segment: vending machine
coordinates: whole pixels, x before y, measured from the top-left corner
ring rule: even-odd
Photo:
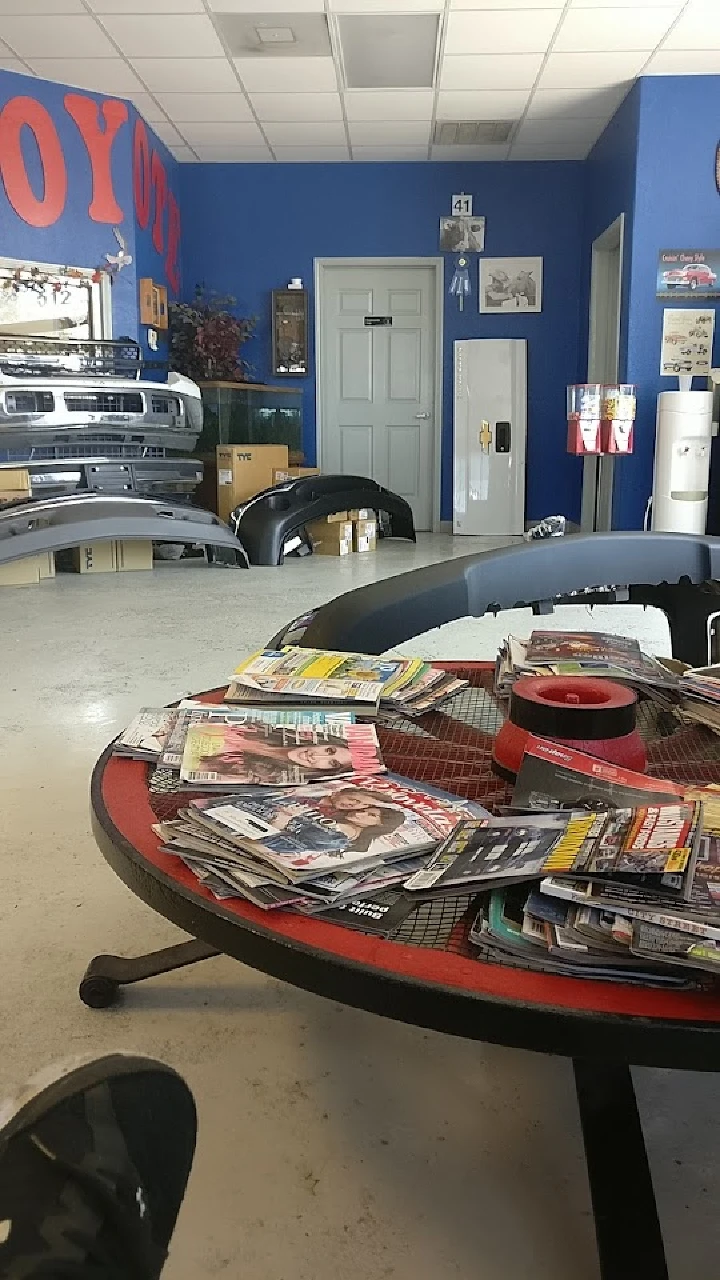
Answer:
[[[468,339],[454,342],[454,480],[453,533],[458,534],[489,535],[520,535],[525,530],[525,486],[527,411],[527,342],[523,339]]]

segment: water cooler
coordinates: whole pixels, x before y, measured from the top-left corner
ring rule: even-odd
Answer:
[[[704,534],[706,528],[713,417],[713,393],[709,391],[688,391],[664,391],[658,396],[652,506],[652,531]]]

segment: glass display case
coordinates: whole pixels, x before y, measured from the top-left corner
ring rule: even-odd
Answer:
[[[308,374],[308,306],[307,291],[302,289],[284,289],[272,291],[272,367],[274,376],[303,376]]]
[[[251,383],[218,381],[201,383],[203,410],[203,429],[196,448],[196,454],[215,456],[216,445],[247,444],[287,444],[290,454],[300,454],[302,449],[302,390],[293,388],[269,386]]]
[[[290,465],[302,465],[304,458],[302,451],[303,394],[301,389],[240,382],[213,381],[200,384],[203,404],[203,428],[194,454],[203,460],[204,476],[196,495],[196,504],[208,510],[217,511],[217,479],[216,446],[221,445],[242,445],[287,444]]]

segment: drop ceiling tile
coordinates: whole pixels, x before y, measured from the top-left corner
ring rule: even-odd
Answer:
[[[436,161],[485,161],[506,160],[510,148],[507,144],[493,145],[461,146],[434,144],[431,150],[431,160]]]
[[[255,93],[252,97],[252,105],[260,122],[311,121],[333,121],[342,119],[342,106],[339,93],[305,93],[301,94],[283,93]]]
[[[513,141],[515,145],[536,145],[549,143],[566,144],[590,144],[597,140],[607,124],[609,118],[592,120],[593,119],[568,117],[564,119],[549,120],[545,119],[526,119],[521,125]]]
[[[263,129],[271,147],[282,146],[343,146],[346,142],[345,128],[341,120],[337,122],[285,122],[264,124]]]
[[[433,90],[418,90],[377,91],[371,90],[347,90],[344,96],[346,116],[350,120],[382,121],[407,119],[412,120],[430,119],[433,111],[434,95]]]
[[[676,10],[672,8],[648,8],[635,9],[603,8],[570,10],[563,21],[553,47],[554,52],[631,51],[635,50],[652,51],[665,36],[676,16]]]
[[[81,0],[0,0],[0,15],[12,15],[29,17],[36,16],[50,16],[66,14],[87,14]]]
[[[286,163],[303,162],[308,163],[337,162],[348,161],[351,156],[346,146],[297,146],[293,147],[273,147],[278,162]]]
[[[592,88],[610,86],[632,79],[639,74],[647,58],[647,54],[642,52],[614,53],[603,52],[597,53],[584,52],[578,53],[553,53],[549,55],[537,88]]]
[[[301,57],[297,59],[261,56],[257,58],[238,58],[233,60],[245,88],[250,92],[321,92],[337,90],[337,77],[332,57]]]
[[[89,5],[98,15],[113,14],[137,14],[141,15],[156,14],[205,13],[202,0],[88,0]]]
[[[522,115],[528,99],[528,89],[517,90],[442,91],[438,94],[437,119],[445,121],[461,121],[507,119],[515,119]]]
[[[226,58],[137,58],[132,60],[138,74],[151,91],[184,92],[219,92],[236,90],[239,86],[231,65]]]
[[[705,1],[699,4],[696,0],[690,0],[688,7],[682,14],[676,26],[667,38],[664,48],[670,50],[703,50],[720,48],[720,12],[716,3]]]
[[[450,12],[458,11],[491,9],[496,10],[516,10],[545,9],[555,7],[549,0],[450,0]],[[652,0],[654,4],[658,0]]]
[[[265,146],[249,146],[226,144],[204,144],[193,148],[201,161],[210,162],[253,163],[268,162],[273,160],[272,152]]]
[[[517,11],[498,11],[489,9],[481,11],[458,11],[450,14],[447,26],[445,49],[446,56],[457,54],[490,53],[528,53],[545,52],[557,26],[562,13],[562,7],[524,11],[521,20]]]
[[[222,93],[158,93],[157,98],[163,108],[175,123],[211,121],[252,121],[252,113],[245,97],[237,85],[236,92]]]
[[[129,15],[104,15],[103,22],[106,30],[127,57],[177,57],[188,56],[207,57],[222,56],[224,51],[210,18],[204,15],[177,15],[168,20],[168,15]]]
[[[325,12],[324,0],[208,0],[210,10],[222,13],[258,13],[267,14],[281,13],[285,14],[296,13]]]
[[[543,53],[527,53],[523,54],[469,55],[456,55],[445,57],[441,69],[440,90],[483,90],[496,89],[507,90],[530,89],[534,84],[543,61]]]
[[[24,16],[0,16],[0,38],[8,43],[14,52],[22,58],[61,57],[93,57],[112,56],[116,51],[110,41],[90,15],[83,16],[48,16],[39,21],[35,18]]]
[[[668,50],[660,49],[643,69],[643,75],[720,75],[720,49],[712,49],[692,51]]]
[[[0,57],[0,69],[21,74],[32,75],[36,74],[23,64],[19,59],[9,57]]]
[[[428,12],[435,13],[441,12],[443,8],[443,0],[329,0],[329,6],[332,12],[338,13],[367,14],[387,14]]]
[[[197,162],[197,157],[192,149],[184,145],[179,145],[169,148],[174,158],[180,162]]]
[[[144,118],[147,123],[153,124],[157,122],[166,122],[166,117],[162,109],[157,104],[150,94],[141,91],[127,94],[129,99]]]
[[[184,140],[192,147],[231,145],[244,147],[265,145],[265,141],[257,124],[253,122],[189,122],[182,125],[181,130]]]
[[[168,147],[186,145],[186,140],[174,126],[166,121],[158,121],[151,126],[157,135]]]
[[[32,58],[31,63],[33,70],[38,76],[88,90],[108,94],[124,94],[143,91],[143,86],[128,64],[118,57],[93,59],[89,58]]]
[[[428,146],[409,145],[405,146],[359,146],[353,145],[352,149],[354,161],[369,162],[375,161],[386,162],[421,162],[428,160]]]
[[[392,121],[387,123],[375,122],[350,122],[348,127],[352,146],[370,146],[395,145],[399,144],[428,145],[430,138],[430,121]]]
[[[629,9],[652,8],[661,7],[658,0],[612,0],[613,7]],[[572,7],[576,9],[587,8],[607,7],[607,0],[571,0]],[[673,7],[678,14],[682,9],[687,0],[663,0],[663,7]]]
[[[528,104],[527,119],[562,118],[569,115],[582,118],[609,118],[617,109],[633,83],[629,81],[610,88],[590,89],[583,88],[565,89],[537,89]]]

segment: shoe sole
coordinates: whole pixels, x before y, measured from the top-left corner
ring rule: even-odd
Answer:
[[[80,1057],[54,1064],[33,1075],[16,1096],[0,1104],[0,1152],[6,1143],[23,1131],[33,1127],[47,1112],[62,1103],[114,1078],[137,1074],[159,1073],[179,1079],[188,1088],[174,1069],[157,1060],[139,1055],[117,1053],[98,1058]]]

